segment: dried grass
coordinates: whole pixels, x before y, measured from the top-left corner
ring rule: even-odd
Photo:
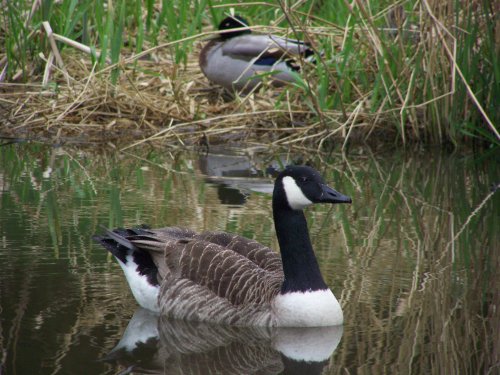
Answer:
[[[292,87],[266,89],[267,84],[260,90],[246,97],[229,98],[227,93],[208,82],[199,69],[197,58],[203,42],[200,38],[212,35],[213,31],[154,47],[137,54],[130,53],[118,64],[110,65],[97,73],[84,45],[52,33],[49,25],[44,23],[53,50],[47,58],[40,56],[45,62],[42,83],[48,82],[50,74],[53,84],[31,85],[2,83],[0,90],[0,108],[5,112],[2,129],[2,135],[33,140],[73,143],[112,143],[125,150],[148,142],[158,142],[170,145],[203,145],[226,142],[306,148],[317,150],[332,138],[342,136],[344,144],[355,129],[368,126],[370,118],[376,116],[359,113],[359,103],[354,112],[321,110],[312,98],[313,110],[304,103],[303,91]],[[173,45],[197,38],[187,65],[181,67],[173,62],[170,49]],[[60,57],[54,39],[69,44],[72,48],[66,48]],[[111,76],[114,69],[120,69],[119,81],[113,86]],[[316,33],[334,35],[330,31],[320,28]],[[314,30],[309,30],[308,38],[313,39]],[[40,76],[32,76],[32,80],[37,81]],[[385,116],[377,113],[377,118]]]
[[[3,132],[18,137],[22,133],[26,138],[42,140],[55,139],[67,142],[117,142],[124,148],[130,148],[146,142],[159,141],[163,143],[188,145],[225,142],[265,144],[279,146],[322,144],[332,137],[342,134],[346,140],[355,127],[368,126],[368,116],[359,113],[359,105],[346,122],[341,122],[342,112],[326,111],[322,113],[329,124],[336,123],[336,128],[324,127],[318,122],[309,123],[315,115],[303,105],[297,93],[288,94],[285,109],[276,109],[275,104],[279,90],[267,91],[263,90],[250,97],[232,101],[225,101],[221,90],[211,86],[199,71],[197,64],[189,64],[185,70],[174,72],[175,66],[167,59],[159,57],[157,62],[141,60],[135,67],[122,66],[119,85],[112,86],[109,77],[110,72],[95,73],[84,57],[74,55],[65,57],[67,69],[71,77],[71,84],[43,89],[39,86],[4,85],[1,101],[9,108]],[[156,69],[159,76],[155,77],[139,72]]]

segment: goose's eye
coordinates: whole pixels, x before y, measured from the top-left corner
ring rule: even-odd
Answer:
[[[300,178],[301,182],[302,182],[306,183],[310,181],[308,177],[303,176],[301,177]]]

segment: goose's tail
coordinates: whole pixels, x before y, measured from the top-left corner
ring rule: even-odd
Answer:
[[[131,290],[135,298],[139,305],[147,309],[155,312],[159,312],[158,297],[160,286],[158,280],[158,269],[151,256],[148,252],[137,247],[129,240],[130,237],[140,235],[142,229],[115,229],[112,231],[105,229],[105,234],[101,236],[93,236],[94,240],[99,243],[115,257],[123,270]]]

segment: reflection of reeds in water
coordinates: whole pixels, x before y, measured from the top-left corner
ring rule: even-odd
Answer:
[[[346,323],[342,340],[328,369],[328,373],[403,373],[462,374],[491,373],[499,359],[499,284],[494,275],[500,264],[495,248],[500,241],[498,216],[492,215],[499,196],[492,196],[469,222],[468,217],[488,194],[488,180],[496,176],[494,166],[474,167],[472,160],[434,155],[434,160],[428,158],[401,160],[395,155],[381,161],[371,157],[351,161],[343,173],[331,167],[324,173],[337,189],[354,197],[351,207],[318,207],[307,213],[314,244],[325,279],[342,301]],[[5,192],[1,193],[0,241],[0,305],[1,309],[0,340],[3,368],[9,373],[31,364],[37,368],[43,363],[47,372],[54,373],[85,358],[90,360],[104,356],[119,338],[135,305],[120,270],[108,255],[91,244],[90,236],[99,231],[99,224],[115,227],[148,224],[155,227],[173,225],[187,226],[197,230],[228,230],[244,234],[277,248],[271,216],[270,197],[264,194],[251,194],[244,207],[220,204],[216,184],[206,182],[197,170],[181,156],[151,153],[142,159],[129,157],[120,160],[115,156],[91,152],[14,146],[0,149],[0,181]],[[79,372],[105,372],[109,365],[93,362]],[[35,356],[22,342],[44,342],[44,350]]]
[[[338,354],[344,359],[335,362],[336,366],[351,368],[353,363],[363,364],[361,373],[373,374],[384,371],[390,373],[474,374],[491,371],[498,365],[498,319],[499,285],[492,272],[500,262],[494,244],[499,243],[498,220],[493,214],[493,201],[487,202],[460,237],[454,240],[455,234],[481,199],[488,195],[487,185],[476,180],[487,177],[481,173],[475,176],[468,175],[465,163],[453,164],[454,160],[442,157],[429,164],[428,160],[420,162],[413,160],[403,161],[397,168],[372,159],[354,173],[367,179],[361,185],[362,194],[368,197],[366,211],[361,203],[355,214],[358,218],[343,228],[358,246],[349,246],[349,256],[342,298],[345,316],[349,316],[341,348]]]

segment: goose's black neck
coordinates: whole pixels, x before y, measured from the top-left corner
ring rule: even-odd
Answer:
[[[321,275],[318,263],[314,253],[310,239],[306,220],[303,211],[284,207],[273,199],[273,213],[276,231],[281,253],[283,268],[285,279],[280,293],[314,291],[328,289]]]

